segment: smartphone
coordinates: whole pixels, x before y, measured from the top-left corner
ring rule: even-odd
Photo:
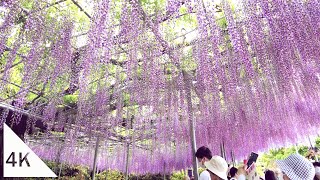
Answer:
[[[252,164],[257,161],[257,159],[259,155],[257,153],[251,152],[250,156],[249,157],[246,166],[247,164],[247,169],[249,169]]]
[[[188,175],[190,179],[193,175],[193,173],[192,169],[188,169]]]

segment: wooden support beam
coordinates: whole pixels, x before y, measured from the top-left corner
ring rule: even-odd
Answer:
[[[99,147],[100,142],[100,138],[98,135],[97,138],[95,147],[94,160],[93,165],[92,176],[92,180],[95,180],[95,176],[97,167],[97,162]]]
[[[197,180],[199,179],[197,159],[195,155],[196,151],[196,142],[195,131],[194,118],[192,104],[191,93],[192,85],[190,76],[187,72],[183,70],[182,73],[183,73],[184,83],[186,93],[187,103],[188,118],[189,122],[190,139],[191,145],[191,151],[193,158],[193,163],[194,179]]]

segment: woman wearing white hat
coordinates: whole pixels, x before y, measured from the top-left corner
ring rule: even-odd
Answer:
[[[283,160],[280,160],[276,161],[283,174],[283,179],[286,180],[313,180],[315,176],[315,169],[313,165],[309,160],[302,156],[298,154],[292,154],[287,158]]]
[[[227,176],[228,166],[227,162],[221,157],[219,156],[213,156],[210,161],[208,161],[204,163],[206,167],[210,174],[211,180],[227,180]]]

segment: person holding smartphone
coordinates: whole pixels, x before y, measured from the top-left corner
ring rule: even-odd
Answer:
[[[245,165],[240,167],[239,167],[237,171],[237,180],[246,180],[246,167],[248,166]]]

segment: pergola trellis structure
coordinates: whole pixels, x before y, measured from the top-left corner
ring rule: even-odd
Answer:
[[[80,138],[84,135],[98,142],[103,140],[124,142],[123,151],[131,150],[131,162],[127,158],[125,171],[135,173],[158,172],[182,169],[190,165],[192,158],[195,171],[197,166],[195,155],[196,144],[209,146],[218,154],[220,144],[226,152],[233,152],[232,156],[241,157],[253,150],[260,150],[281,144],[292,143],[303,136],[319,130],[319,82],[320,14],[320,4],[315,0],[301,2],[296,0],[288,1],[241,0],[236,3],[197,0],[167,1],[148,1],[144,0],[114,1],[103,0],[90,3],[84,1],[62,0],[42,2],[7,1],[2,3],[0,28],[1,80],[0,94],[3,101],[10,103],[15,98],[14,109],[32,108],[29,112],[42,117],[49,130],[64,131],[66,139],[72,147],[76,147]],[[123,170],[108,158],[108,162],[94,163],[99,169],[116,168]],[[147,153],[154,161],[146,165],[141,158],[141,152]],[[19,113],[13,113],[12,122],[19,123],[20,119]],[[100,161],[99,157],[90,157],[83,155],[82,159]],[[113,156],[130,157],[120,151]],[[84,163],[80,159],[72,163]],[[7,119],[4,113],[2,121]],[[72,148],[67,152],[72,154]],[[51,139],[47,133],[46,138]],[[131,149],[127,145],[131,143]]]
[[[116,134],[109,131],[109,136],[106,137],[102,131],[93,131],[90,137],[85,132],[80,132],[85,129],[82,126],[79,133],[81,135],[77,137],[77,142],[75,148],[81,149],[82,148],[86,148],[90,149],[90,145],[95,145],[93,169],[96,169],[98,152],[99,146],[101,150],[105,146],[101,146],[101,144],[106,144],[107,142],[107,147],[113,149],[113,146],[120,145],[122,144],[128,146],[126,147],[134,146],[137,148],[145,150],[150,151],[150,149],[143,145],[139,145],[139,142],[146,139],[141,139],[137,138],[134,142],[130,141],[130,137],[121,136]],[[50,129],[47,129],[48,124],[42,124],[45,122],[44,118],[33,114],[25,110],[14,107],[14,106],[3,103],[0,103],[0,110],[1,114],[5,114],[6,111],[10,111],[10,115],[14,112],[22,114],[23,116],[21,120],[25,121],[28,119],[33,119],[34,121],[35,127],[24,127],[20,124],[26,124],[26,122],[21,122],[16,126],[12,121],[12,117],[8,116],[6,121],[9,125],[13,125],[13,130],[24,140],[24,135],[30,128],[35,129],[33,128],[39,129],[43,132],[50,131]],[[61,151],[69,146],[68,143],[72,143],[63,135],[59,134],[55,135],[56,131],[52,130],[54,131],[47,133],[37,133],[33,132],[32,135],[27,137],[28,144],[34,147],[42,146],[46,147],[55,146],[58,144],[58,157],[53,157],[57,158],[57,162],[61,163]],[[75,124],[70,123],[68,124],[64,124],[65,131],[73,131],[77,128]],[[55,123],[50,125],[54,128],[58,124]],[[129,161],[128,155],[125,158]],[[61,172],[61,165],[60,167],[59,175]],[[104,127],[108,127],[108,125],[104,125]],[[93,137],[98,137],[94,140]],[[128,161],[125,165],[128,166]],[[130,151],[127,149],[127,153]],[[128,174],[127,170],[125,174]],[[94,177],[94,172],[92,176]]]

